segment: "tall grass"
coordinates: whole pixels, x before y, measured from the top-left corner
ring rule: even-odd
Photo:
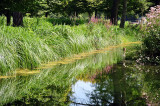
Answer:
[[[95,49],[99,49],[110,45],[114,45],[119,44],[124,42],[135,41],[138,34],[139,33],[134,30],[130,30],[129,28],[125,30],[120,29],[115,26],[112,26],[109,28],[102,24],[98,24],[92,23],[81,24],[77,26],[63,25],[64,24],[58,25],[53,25],[53,23],[44,18],[31,18],[25,17],[24,22],[24,27],[19,27],[5,26],[4,23],[0,24],[0,75],[5,74],[9,72],[14,72],[15,69],[20,68],[27,68],[32,69],[39,66],[41,64],[46,62],[53,61],[60,59],[64,57],[83,52],[88,51]],[[1,17],[0,16],[0,20],[4,21],[5,23],[5,18]]]

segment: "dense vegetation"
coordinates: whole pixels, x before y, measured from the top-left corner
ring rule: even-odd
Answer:
[[[45,14],[46,17],[51,16],[55,16],[74,17],[78,17],[83,14],[87,12],[89,19],[94,14],[96,18],[100,18],[103,14],[105,18],[107,18],[111,19],[111,20],[114,25],[118,25],[117,24],[118,17],[121,17],[121,26],[123,29],[124,25],[126,16],[131,17],[139,16],[143,16],[144,14],[151,5],[157,5],[160,3],[155,0],[129,0],[26,0],[1,0],[0,3],[0,14],[6,15],[7,19],[7,24],[10,25],[11,16],[13,16],[13,25],[16,26],[22,26],[23,24],[23,16],[27,14],[25,13],[30,13],[30,17],[37,16],[41,16]]]
[[[135,25],[121,30],[118,26],[111,26],[114,25],[120,25],[121,28],[124,28],[125,24],[126,16],[137,15],[141,16],[148,11],[149,6],[154,5],[159,3],[155,1],[145,0],[140,0],[136,1],[132,0],[122,0],[124,1],[116,0],[111,1],[109,0],[56,0],[31,0],[27,1],[23,0],[19,1],[15,0],[1,0],[0,3],[1,8],[0,11],[0,15],[5,15],[0,17],[0,37],[1,41],[0,52],[0,65],[1,69],[0,74],[5,73],[10,70],[14,70],[18,68],[26,68],[33,69],[43,63],[60,59],[64,57],[90,50],[102,48],[106,46],[119,44],[128,41],[132,41],[136,39],[141,39],[140,33],[147,34],[147,37],[145,34],[144,44],[150,51],[145,51],[151,56],[157,58],[159,46],[156,45],[159,44],[159,24],[153,26],[157,28],[156,31],[142,32],[139,29],[139,24],[137,28]],[[121,22],[120,20],[118,24],[118,17],[121,17]],[[147,26],[147,31],[151,29]],[[137,7],[133,7],[136,3]],[[159,16],[156,21],[159,21]],[[42,15],[45,15],[45,19]],[[110,19],[110,21],[105,19]],[[159,11],[158,9],[155,11]],[[46,17],[50,16],[50,18]],[[156,37],[152,37],[155,35]],[[15,27],[20,26],[22,27]],[[159,8],[159,6],[156,7]],[[13,21],[10,20],[13,19]]]
[[[71,26],[67,25],[54,25],[51,23],[51,19],[39,18],[28,18],[26,17],[24,21],[24,26],[26,27],[19,27],[5,26],[5,23],[1,24],[0,33],[1,44],[0,51],[0,56],[1,74],[9,71],[9,70],[13,71],[17,68],[27,68],[32,69],[38,66],[42,63],[57,60],[67,56],[71,56],[73,54],[82,53],[80,52],[89,51],[95,49],[100,49],[107,46],[111,45],[115,45],[131,41],[135,41],[138,40],[140,35],[137,29],[126,28],[125,30],[119,28],[115,26],[111,26],[107,21],[103,23],[100,21],[97,23],[93,20],[89,23]],[[3,17],[1,17],[2,21]]]
[[[91,102],[98,105],[113,105],[118,103],[122,105],[146,105],[146,103],[158,103],[160,98],[159,85],[159,66],[150,66],[148,63],[156,64],[160,64],[160,2],[157,0],[0,0],[0,83],[0,105],[68,105],[72,102],[68,97],[74,92],[71,92],[73,83],[77,80],[89,81],[95,84],[95,89],[91,97]],[[135,47],[133,52],[131,44],[136,41],[143,43]],[[147,63],[147,67],[143,66],[143,63]],[[130,47],[126,47],[126,42]],[[134,59],[137,62],[133,62]]]
[[[147,16],[148,20],[147,25],[145,29],[146,29],[146,39],[144,41],[145,44],[149,53],[147,54],[152,55],[156,54],[156,56],[160,56],[160,45],[156,45],[160,43],[160,5],[159,5],[155,7],[152,7],[149,14],[147,14]]]
[[[160,64],[160,5],[158,5],[154,7],[151,7],[150,12],[146,15],[147,17],[147,22],[143,29],[144,31],[143,30],[144,38],[143,40],[144,44],[144,57],[146,58],[142,59],[148,62],[159,64]]]

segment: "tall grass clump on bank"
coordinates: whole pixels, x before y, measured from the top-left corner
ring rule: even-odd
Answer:
[[[100,49],[107,46],[112,45],[114,45],[130,41],[134,41],[137,39],[135,39],[138,34],[137,32],[133,31],[129,31],[128,29],[124,30],[117,28],[117,27],[101,23],[96,23],[90,22],[92,23],[81,24],[77,26],[61,25],[55,25],[46,19],[44,18],[31,18],[25,17],[24,22],[24,27],[14,27],[10,26],[0,25],[0,73],[1,75],[6,73],[9,71],[14,72],[15,69],[20,68],[26,68],[33,69],[41,64],[46,62],[53,61],[69,56],[83,52],[88,51],[95,49]]]
[[[39,64],[45,60],[46,61],[50,58],[52,58],[51,50],[48,46],[48,45],[44,43],[44,41],[36,36],[36,34],[25,30],[24,28],[18,27],[20,28],[6,27],[1,27],[0,30],[0,40],[1,38],[0,47],[0,61],[1,73],[2,73],[8,70],[13,70],[16,68],[30,68],[30,69],[35,67]]]

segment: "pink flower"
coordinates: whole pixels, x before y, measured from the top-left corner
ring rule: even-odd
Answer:
[[[158,26],[159,26],[160,18],[160,5],[158,5],[154,7],[151,7],[149,12],[150,13],[146,14],[147,20],[147,30],[146,28],[147,32],[153,29],[153,27]],[[158,30],[153,30],[156,31]]]
[[[92,17],[89,23],[98,23],[98,19],[94,17]]]

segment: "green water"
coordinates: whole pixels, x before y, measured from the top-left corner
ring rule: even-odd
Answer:
[[[95,105],[106,106],[110,105],[123,106],[127,105],[130,106],[145,106],[149,104],[159,105],[160,97],[160,66],[153,66],[149,65],[137,64],[135,59],[137,55],[137,50],[139,50],[139,46],[135,45],[133,46],[127,47],[126,52],[123,51],[123,47],[116,48],[109,50],[103,53],[97,53],[75,61],[68,64],[59,64],[51,67],[47,69],[41,69],[40,73],[29,75],[25,74],[17,76],[14,78],[0,79],[0,105],[7,105],[11,106],[18,105],[32,105],[64,106],[62,105],[70,106]]]

